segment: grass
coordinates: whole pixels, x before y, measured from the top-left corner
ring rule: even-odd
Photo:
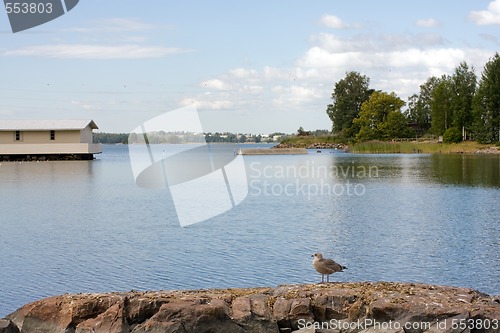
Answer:
[[[325,135],[323,136],[290,136],[285,138],[280,142],[283,143],[293,145],[297,147],[305,147],[315,143],[340,143],[337,139],[332,136],[329,136]]]
[[[357,143],[351,147],[350,151],[354,153],[421,153],[434,154],[473,153],[477,152],[479,150],[490,147],[492,145],[485,145],[470,141],[459,143],[448,143],[426,142],[394,142],[396,143],[389,142],[374,141],[370,142]]]
[[[474,141],[469,141],[458,143],[438,143],[434,140],[426,141],[401,141],[397,142],[383,141],[373,141],[358,143],[349,146],[352,153],[370,153],[374,154],[405,153],[409,154],[413,153],[436,154],[472,153],[475,153],[479,150],[489,148],[495,145],[480,144]],[[338,138],[331,136],[325,135],[323,136],[290,136],[285,138],[280,142],[291,145],[298,148],[304,148],[316,143],[341,143]],[[422,138],[418,140],[426,140]]]

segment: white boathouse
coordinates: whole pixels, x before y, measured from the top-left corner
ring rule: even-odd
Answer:
[[[17,161],[22,160],[89,160],[94,158],[94,154],[98,154],[102,152],[101,144],[93,144],[93,130],[98,128],[93,120],[0,120],[0,160],[8,161],[11,160]]]

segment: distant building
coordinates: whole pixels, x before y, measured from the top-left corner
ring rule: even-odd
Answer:
[[[93,143],[93,130],[98,128],[93,120],[0,120],[0,160],[52,160],[67,159],[88,160],[94,158],[93,154],[97,154],[102,152],[101,145]]]

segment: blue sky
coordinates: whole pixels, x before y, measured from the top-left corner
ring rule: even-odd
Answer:
[[[0,15],[0,119],[94,119],[103,132],[129,132],[142,122],[168,111],[194,103],[200,113],[205,131],[224,131],[253,133],[294,132],[301,126],[307,129],[330,129],[331,123],[325,112],[334,83],[343,78],[347,71],[355,70],[370,77],[372,88],[395,92],[403,99],[419,91],[419,85],[432,75],[450,74],[460,62],[466,61],[475,67],[479,76],[484,65],[500,48],[500,0],[348,1],[242,1],[82,0],[73,10],[55,20],[29,30],[12,34],[5,10]]]

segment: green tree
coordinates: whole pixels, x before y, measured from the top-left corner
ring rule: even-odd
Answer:
[[[448,143],[457,143],[461,141],[462,141],[462,131],[456,127],[450,127],[444,132],[443,137],[443,142]]]
[[[129,135],[130,134],[124,133],[112,133],[98,132],[93,134],[93,143],[112,144],[120,143],[124,144],[128,143]],[[138,140],[133,135],[132,139]]]
[[[420,93],[412,95],[408,99],[408,108],[406,114],[408,121],[416,125],[418,133],[422,134],[429,130],[431,126],[432,113],[431,111],[432,93],[439,80],[435,77],[430,77],[424,84],[420,85]]]
[[[417,124],[419,119],[419,109],[418,100],[419,98],[417,94],[414,94],[408,97],[407,107],[408,105],[406,112],[405,110],[405,114],[409,122]]]
[[[247,140],[247,136],[245,134],[241,134],[239,137],[238,142],[241,143],[245,143]]]
[[[353,122],[361,128],[356,136],[357,141],[362,141],[378,139],[385,139],[397,137],[408,137],[408,130],[406,124],[406,119],[400,110],[406,103],[398,97],[394,92],[390,93],[376,91],[371,94],[368,100],[361,105],[361,110],[358,117]]]
[[[308,131],[305,131],[301,125],[297,131],[297,136],[308,136],[312,134]]]
[[[333,103],[328,105],[326,111],[333,123],[332,129],[333,133],[345,138],[352,137],[357,131],[353,126],[353,121],[359,114],[362,103],[365,102],[373,91],[369,89],[369,85],[370,79],[366,76],[354,71],[347,72],[345,77],[336,83],[331,96]]]
[[[486,143],[500,142],[500,57],[497,52],[486,64],[483,70],[478,90],[474,98],[473,105],[474,127],[475,137],[479,142]]]
[[[380,131],[383,139],[404,138],[414,137],[415,133],[408,127],[408,123],[407,119],[404,114],[399,111],[392,111],[388,113],[386,120],[379,125]]]
[[[466,133],[471,129],[473,121],[472,110],[472,102],[476,92],[477,82],[477,78],[473,67],[469,68],[466,62],[462,62],[459,66],[455,68],[455,72],[451,78],[452,84],[451,106],[453,110],[452,122],[452,126],[458,128],[461,132]]]
[[[430,103],[432,120],[431,121],[431,131],[436,135],[442,135],[445,131],[447,129],[452,126],[452,117],[453,113],[452,104],[453,85],[451,77],[447,75],[443,75],[436,83],[431,93],[431,98]]]

